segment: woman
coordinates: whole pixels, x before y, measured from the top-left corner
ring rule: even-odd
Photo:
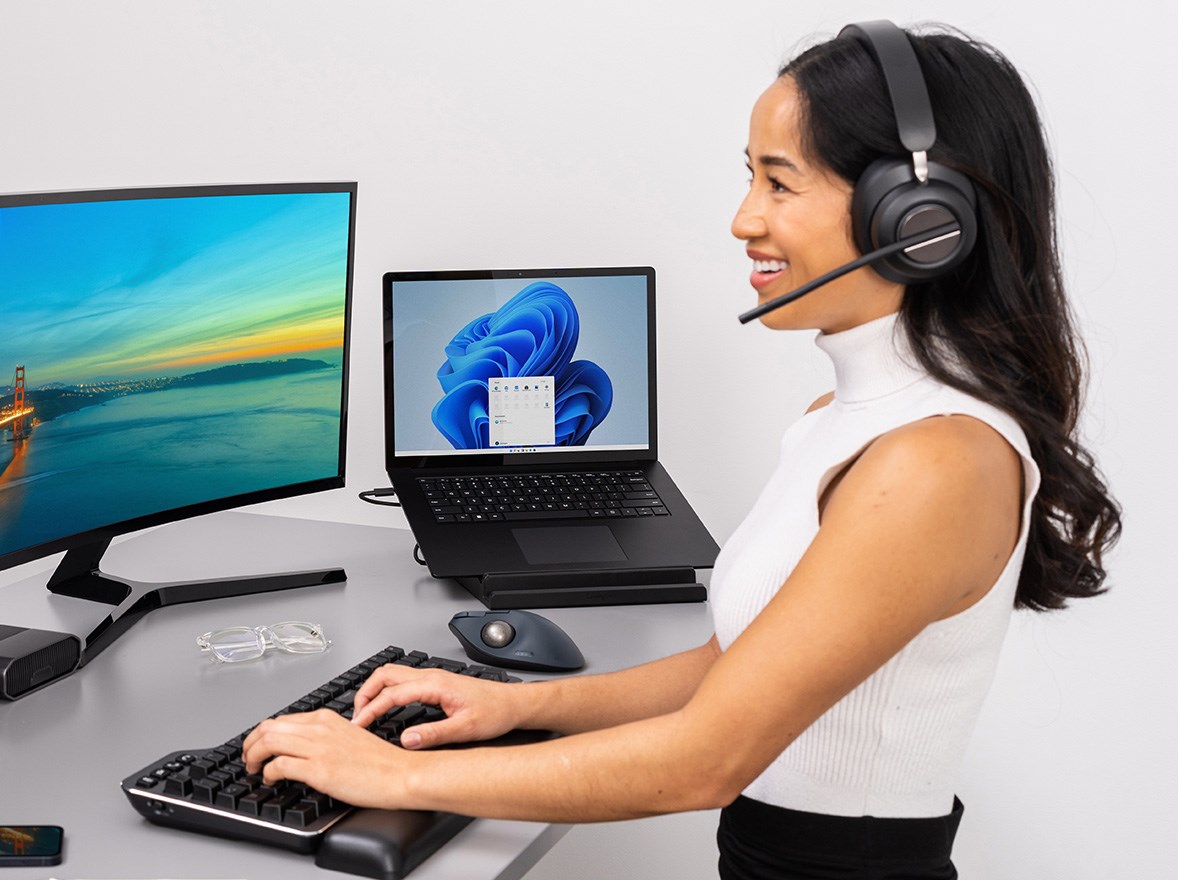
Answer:
[[[1076,438],[1081,370],[1055,250],[1051,173],[1034,106],[1017,73],[998,53],[956,35],[909,36],[927,84],[939,136],[928,158],[967,176],[975,190],[977,239],[961,263],[935,280],[902,283],[861,267],[762,318],[773,329],[818,329],[817,343],[835,362],[837,384],[783,438],[780,467],[718,559],[710,593],[717,634],[698,649],[617,673],[513,687],[393,666],[377,670],[358,692],[353,724],[325,711],[261,723],[243,744],[247,768],[269,780],[296,778],[357,805],[451,810],[472,815],[566,822],[610,820],[701,808],[723,808],[719,837],[722,877],[955,877],[949,853],[962,807],[954,796],[955,776],[1014,606],[1045,610],[1102,591],[1102,556],[1120,530],[1119,511]],[[850,212],[855,182],[874,159],[905,156],[879,64],[858,35],[844,35],[804,53],[785,67],[753,108],[749,140],[751,187],[732,225],[754,263],[753,285],[764,303],[858,257]],[[442,705],[448,719],[408,731],[399,750],[366,733],[364,727],[387,710],[414,700]],[[566,735],[546,743],[494,750],[416,751],[443,743],[489,738],[516,727],[550,729]]]

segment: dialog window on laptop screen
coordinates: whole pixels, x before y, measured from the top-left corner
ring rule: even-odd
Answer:
[[[521,277],[460,277],[493,273],[407,273],[391,282],[394,447],[398,456],[452,456],[457,454],[601,451],[645,451],[650,448],[651,343],[649,273],[637,270],[632,274],[541,275],[510,273]]]

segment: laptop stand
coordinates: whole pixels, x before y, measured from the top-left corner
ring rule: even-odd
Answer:
[[[493,572],[477,577],[461,577],[455,579],[488,608],[492,610],[697,602],[704,601],[707,595],[706,588],[698,581],[693,567],[675,568]]]

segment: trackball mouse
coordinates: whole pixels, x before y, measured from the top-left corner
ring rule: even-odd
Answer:
[[[470,658],[478,663],[534,671],[575,671],[586,665],[582,654],[570,637],[555,623],[537,614],[521,610],[459,612],[452,617],[449,626]]]

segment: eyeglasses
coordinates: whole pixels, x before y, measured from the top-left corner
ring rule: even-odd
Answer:
[[[267,650],[272,647],[292,654],[309,654],[324,652],[331,644],[318,624],[299,621],[289,621],[268,626],[248,627],[232,627],[209,632],[195,639],[202,652],[209,652],[213,660],[228,663],[247,661],[262,657]]]

